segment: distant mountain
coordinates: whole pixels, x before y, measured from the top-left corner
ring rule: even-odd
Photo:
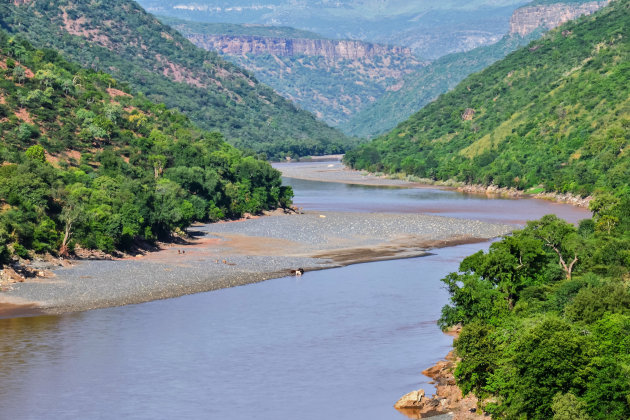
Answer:
[[[479,47],[471,51],[444,56],[427,66],[407,75],[400,81],[396,90],[388,92],[355,114],[346,122],[337,126],[346,133],[364,138],[376,136],[390,130],[418,110],[455,86],[470,74],[481,70],[518,48],[539,37],[543,32],[569,20],[591,13],[606,5],[609,1],[593,1],[567,0],[553,1],[549,0],[542,4],[530,5],[517,9],[510,19],[509,32],[497,43],[487,46]]]
[[[607,7],[591,15],[563,25],[547,33],[544,37],[513,53],[481,72],[468,77],[449,93],[443,95],[389,133],[347,154],[345,158],[352,167],[391,173],[400,172],[437,180],[455,179],[468,183],[488,184],[526,189],[540,186],[546,190],[587,194],[597,189],[612,190],[630,184],[630,41],[626,33],[630,23],[630,0],[615,0]]]
[[[256,77],[305,109],[315,113],[319,118],[334,126],[347,121],[354,114],[389,91],[396,90],[401,78],[424,65],[408,48],[387,46],[350,40],[336,40],[317,38],[313,34],[287,28],[268,27],[258,25],[208,24],[191,22],[169,18],[160,18],[179,31],[196,45],[208,50],[218,52],[227,59],[253,72]]]
[[[101,7],[88,0],[71,0],[60,2],[52,2],[45,0],[5,2],[0,6],[0,25],[13,34],[20,34],[37,46],[58,48],[65,56],[93,69],[106,71],[156,102],[164,102],[168,107],[180,109],[202,128],[221,131],[232,144],[266,154],[270,157],[282,158],[287,155],[302,155],[343,152],[351,142],[344,135],[320,122],[311,114],[301,110],[256,80],[250,73],[224,60],[215,54],[196,47],[174,30],[161,23],[131,0],[111,0]]]
[[[362,40],[368,42],[409,47],[423,59],[433,59],[449,53],[464,51],[498,41],[508,31],[509,19],[514,10],[528,0],[473,0],[469,1],[449,0],[437,2],[433,0],[341,0],[337,1],[319,0],[312,1],[298,0],[267,0],[263,1],[245,0],[140,0],[140,4],[151,13],[202,22],[249,24],[260,24],[292,27],[317,33],[326,38]]]

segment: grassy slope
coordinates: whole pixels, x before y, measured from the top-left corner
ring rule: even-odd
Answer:
[[[341,130],[350,135],[366,138],[379,135],[391,129],[445,92],[449,91],[470,74],[482,70],[539,35],[533,34],[526,39],[507,36],[495,44],[481,47],[465,52],[452,54],[442,57],[429,65],[414,72],[404,77],[401,89],[385,93],[382,97],[359,112],[353,115],[349,121],[339,126]]]
[[[628,146],[630,134],[630,61],[627,28],[630,23],[630,3],[626,0],[617,0],[612,5],[593,15],[565,25],[550,32],[543,38],[515,52],[480,73],[470,76],[451,92],[444,95],[384,136],[346,156],[346,160],[355,167],[405,173],[437,179],[457,179],[468,182],[527,188],[541,184],[547,189],[587,194],[597,188],[613,189],[630,181],[630,162]],[[469,121],[461,117],[468,108],[474,110],[474,117]]]
[[[337,131],[316,120],[314,116],[299,109],[267,87],[257,82],[251,74],[223,60],[215,54],[197,48],[175,31],[144,11],[134,2],[126,0],[107,1],[107,7],[95,7],[87,0],[65,0],[52,3],[44,0],[35,0],[18,6],[11,3],[0,6],[0,25],[10,32],[22,34],[36,46],[58,48],[65,56],[86,66],[110,72],[118,79],[127,82],[135,89],[146,94],[150,99],[181,110],[204,129],[222,131],[233,144],[278,157],[288,153],[303,155],[340,151],[348,140]]]

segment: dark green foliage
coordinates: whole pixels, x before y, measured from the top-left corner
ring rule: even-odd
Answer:
[[[627,28],[630,24],[630,3],[626,0],[617,0],[595,14],[564,25],[548,33],[541,39],[515,52],[481,72],[467,78],[452,91],[442,96],[386,135],[347,154],[344,161],[356,168],[393,173],[401,172],[435,180],[454,179],[461,182],[512,187],[525,190],[532,188],[586,195],[600,189],[612,191],[629,184],[630,176],[630,102],[630,39],[627,35]]]
[[[291,203],[292,189],[281,186],[280,174],[267,163],[247,155],[224,142],[221,134],[199,130],[183,114],[149,102],[142,94],[132,95],[108,74],[85,69],[65,61],[52,51],[35,49],[26,41],[0,32],[0,60],[10,64],[5,71],[0,69],[0,88],[6,116],[0,124],[0,264],[14,255],[26,258],[30,252],[67,254],[75,244],[109,252],[130,247],[138,240],[153,240],[187,228],[193,221],[210,221],[241,216],[245,212],[255,213]],[[35,104],[23,100],[43,88],[43,100]],[[14,68],[21,68],[25,76],[22,81],[15,77]]]
[[[56,1],[36,0],[19,4],[4,2],[0,7],[0,26],[14,34],[19,34],[39,48],[55,48],[66,57],[88,68],[109,73],[156,103],[163,103],[184,113],[201,128],[224,133],[229,142],[242,148],[265,154],[270,158],[283,158],[287,155],[305,155],[343,152],[347,146],[349,139],[278,95],[270,88],[260,84],[251,74],[225,61],[215,54],[196,47],[177,32],[147,13],[135,2],[128,0],[111,0],[101,7],[88,0],[66,0]],[[45,90],[54,82],[44,77],[38,87],[22,99],[28,107],[51,106]],[[96,123],[84,128],[83,137],[101,133],[107,128]],[[60,58],[48,49],[42,52],[41,56],[52,62]],[[72,86],[66,82],[57,88],[72,90]],[[14,71],[21,72],[21,67],[16,67]],[[15,76],[23,80],[25,75]]]
[[[459,273],[452,273],[443,279],[451,295],[451,304],[445,307],[439,323],[443,328],[459,323],[464,326],[455,345],[458,354],[462,359],[454,372],[463,393],[472,392],[482,399],[485,410],[493,414],[493,418],[562,419],[605,419],[630,418],[630,279],[630,231],[626,227],[629,220],[627,204],[630,195],[626,189],[616,195],[604,194],[593,201],[594,218],[577,229],[552,215],[529,223],[526,228],[492,245],[487,253],[480,252],[465,259],[461,264]],[[568,257],[577,259],[570,277],[561,263]],[[602,221],[614,219],[616,225],[610,226]]]

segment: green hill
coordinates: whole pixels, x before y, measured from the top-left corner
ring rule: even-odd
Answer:
[[[132,88],[143,93],[151,100],[181,110],[203,129],[222,131],[232,144],[266,154],[270,157],[283,157],[288,154],[301,155],[343,152],[349,141],[343,134],[319,121],[311,114],[301,110],[259,82],[249,73],[211,53],[196,47],[174,30],[147,13],[135,2],[128,0],[113,0],[99,6],[88,0],[65,0],[52,2],[45,0],[33,0],[26,2],[4,2],[0,7],[0,26],[12,34],[21,34],[37,47],[57,48],[64,56],[86,67],[111,73],[116,79],[129,83]]]
[[[337,127],[347,134],[365,138],[373,137],[384,133],[390,130],[442,94],[453,88],[469,75],[485,68],[521,46],[540,36],[540,30],[524,38],[517,35],[507,35],[498,42],[492,45],[479,47],[470,51],[451,54],[443,57],[403,77],[400,89],[386,92],[374,102],[370,104],[352,116],[347,122],[341,124]]]
[[[630,4],[628,0],[618,0],[595,14],[564,25],[550,32],[541,39],[515,52],[483,71],[467,78],[452,91],[442,96],[387,134],[346,155],[346,160],[352,167],[392,173],[400,172],[438,180],[454,179],[468,183],[491,184],[526,189],[540,185],[547,190],[588,194],[597,189],[611,190],[630,182],[630,162],[628,145],[630,138],[630,70],[628,28],[630,21]]]
[[[248,156],[223,141],[221,134],[199,130],[181,113],[156,104],[120,85],[109,75],[66,62],[56,51],[50,49],[36,50],[27,42],[0,31],[0,205],[0,265],[12,256],[28,257],[30,252],[67,254],[75,244],[109,252],[134,246],[138,241],[153,240],[187,227],[195,220],[205,221],[238,216],[245,212],[255,212],[289,204],[292,190],[281,186],[280,174],[267,163]]]

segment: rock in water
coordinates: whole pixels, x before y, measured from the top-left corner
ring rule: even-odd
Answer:
[[[397,401],[394,407],[398,409],[405,408],[418,408],[423,406],[423,401],[425,394],[424,390],[420,389],[420,390],[410,392],[410,393],[406,394]]]

